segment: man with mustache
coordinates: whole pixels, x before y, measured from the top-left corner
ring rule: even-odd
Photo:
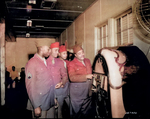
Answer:
[[[68,72],[70,80],[70,95],[72,110],[70,113],[71,113],[72,118],[78,118],[78,115],[86,115],[88,110],[86,105],[89,105],[88,96],[89,98],[89,91],[92,85],[92,81],[87,79],[92,79],[93,76],[92,71],[92,67],[89,59],[85,58],[84,51],[81,46],[77,45],[73,48],[73,49],[75,56],[75,58],[69,63],[68,68]]]

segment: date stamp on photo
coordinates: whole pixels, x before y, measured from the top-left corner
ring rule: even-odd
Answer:
[[[126,112],[126,114],[137,114],[137,112]]]

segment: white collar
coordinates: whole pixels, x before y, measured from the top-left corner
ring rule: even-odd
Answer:
[[[42,57],[37,53],[37,56],[42,60],[43,60],[45,65],[47,66],[46,59]]]

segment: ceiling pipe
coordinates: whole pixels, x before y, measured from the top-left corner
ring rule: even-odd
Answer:
[[[31,19],[29,20],[36,21],[48,21],[61,22],[68,22],[72,23],[74,21],[62,20],[54,20],[42,19]],[[17,18],[13,18],[11,19],[18,20],[27,20],[29,19]]]
[[[31,32],[21,31],[15,31],[15,33],[28,33],[33,34],[31,33],[40,34],[38,33],[43,34],[60,34],[60,32],[35,32],[29,31]]]
[[[33,10],[37,11],[35,10],[40,11],[54,11],[61,12],[65,12],[78,13],[83,13],[83,11],[76,11],[66,10],[62,10],[48,9],[42,9],[32,8],[32,10]],[[10,9],[19,9],[28,10],[28,8],[24,8],[16,7],[7,7]]]
[[[44,27],[42,28],[49,29],[66,29],[66,27]],[[28,26],[14,26],[12,27],[21,28],[26,28]],[[38,25],[34,27],[33,26],[29,28],[35,28],[40,27]]]

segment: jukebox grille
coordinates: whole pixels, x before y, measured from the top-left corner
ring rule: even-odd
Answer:
[[[135,14],[136,12],[136,16],[139,23],[142,27],[144,29],[149,33],[150,33],[150,0],[137,0],[136,3],[135,7],[136,11]]]

